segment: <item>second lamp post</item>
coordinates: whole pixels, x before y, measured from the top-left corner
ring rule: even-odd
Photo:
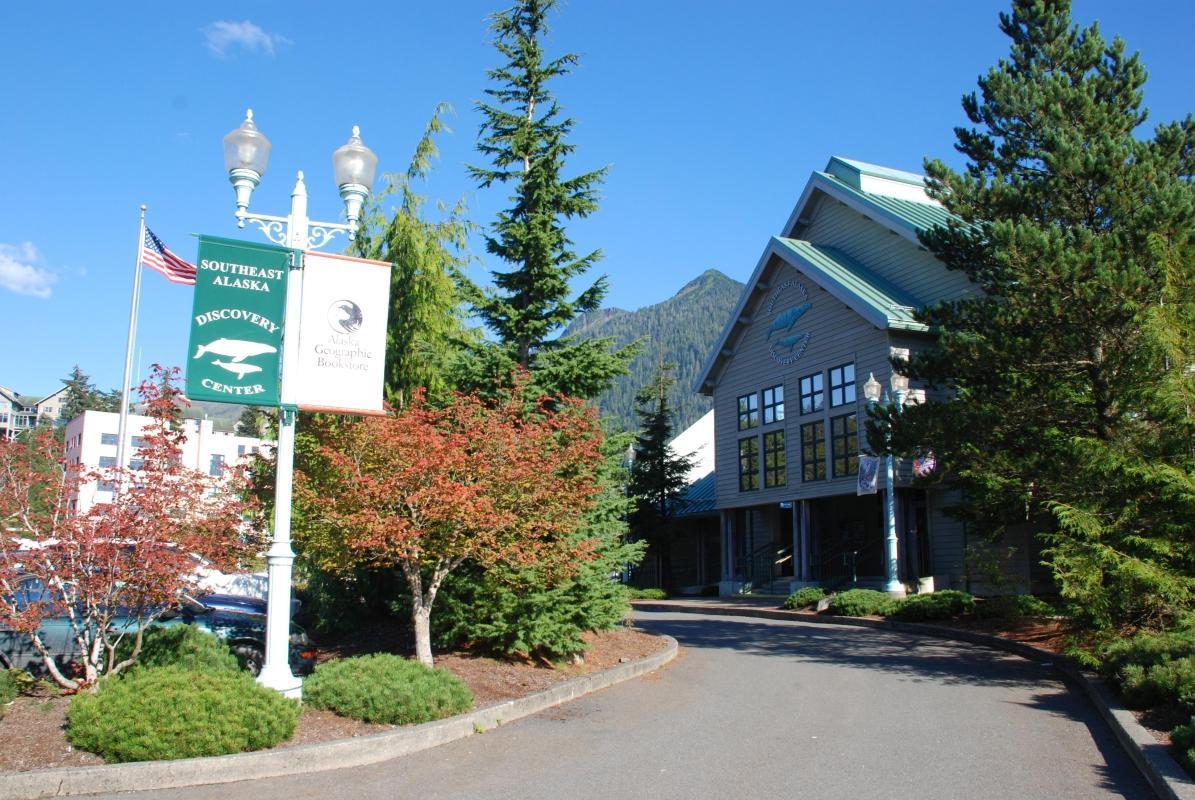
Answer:
[[[337,232],[345,232],[351,241],[358,228],[361,208],[372,187],[378,159],[363,143],[356,125],[348,142],[336,150],[332,156],[336,181],[346,209],[347,223],[316,222],[308,219],[307,194],[302,171],[298,172],[288,217],[252,213],[247,210],[251,195],[265,173],[271,147],[269,140],[257,129],[250,109],[241,125],[224,137],[225,166],[236,194],[238,228],[248,221],[257,224],[266,237],[276,244],[299,250],[317,249],[328,243]],[[291,698],[300,698],[302,682],[289,667],[290,600],[294,555],[290,537],[296,414],[295,382],[287,367],[297,363],[299,312],[302,289],[302,263],[293,263],[288,278],[284,317],[278,438],[276,449],[276,477],[274,523],[267,557],[268,583],[266,653],[258,682]]]

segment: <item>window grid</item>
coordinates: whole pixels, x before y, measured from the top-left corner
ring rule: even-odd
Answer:
[[[785,438],[783,429],[764,434],[764,486],[768,488],[786,486],[786,471]]]
[[[806,482],[825,479],[826,475],[825,452],[825,421],[817,421],[801,425],[802,473],[802,481]]]
[[[738,430],[746,430],[758,426],[760,421],[759,410],[759,399],[757,394],[753,392],[751,394],[738,397],[737,401],[738,409]]]
[[[784,389],[783,384],[763,389],[763,421],[765,425],[784,420]]]
[[[830,406],[835,407],[856,402],[855,374],[854,363],[848,363],[829,370],[830,396]]]
[[[759,489],[759,445],[757,437],[750,437],[739,440],[739,491],[746,491]]]
[[[832,473],[834,477],[841,477],[858,474],[858,439],[856,414],[852,413],[831,418],[831,431]]]
[[[824,378],[822,372],[800,378],[800,406],[802,415],[824,410]]]
[[[101,445],[118,445],[118,435],[113,433],[101,433]]]

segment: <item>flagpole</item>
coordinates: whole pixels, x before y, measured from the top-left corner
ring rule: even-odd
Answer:
[[[119,411],[119,417],[117,451],[117,466],[120,471],[126,466],[127,431],[133,351],[135,338],[140,288],[142,252],[145,240],[145,215],[147,206],[143,203],[140,207],[140,221],[134,271],[134,276],[122,387],[121,404]]]

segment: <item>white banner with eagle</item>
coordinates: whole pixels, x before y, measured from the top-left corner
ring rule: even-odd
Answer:
[[[284,364],[283,370],[293,369],[295,403],[300,409],[349,414],[384,414],[383,399],[385,351],[390,289],[390,263],[307,251],[303,256],[298,365]]]

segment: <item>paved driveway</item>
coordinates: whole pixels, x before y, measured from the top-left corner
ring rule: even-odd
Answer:
[[[494,731],[390,762],[359,769],[158,793],[154,797],[271,800],[307,798],[601,798],[605,800],[737,798],[902,798],[933,799],[1153,797],[1094,710],[1043,667],[1016,657],[974,646],[874,630],[755,619],[640,612],[640,627],[676,636],[683,648],[678,659],[661,671]]]

